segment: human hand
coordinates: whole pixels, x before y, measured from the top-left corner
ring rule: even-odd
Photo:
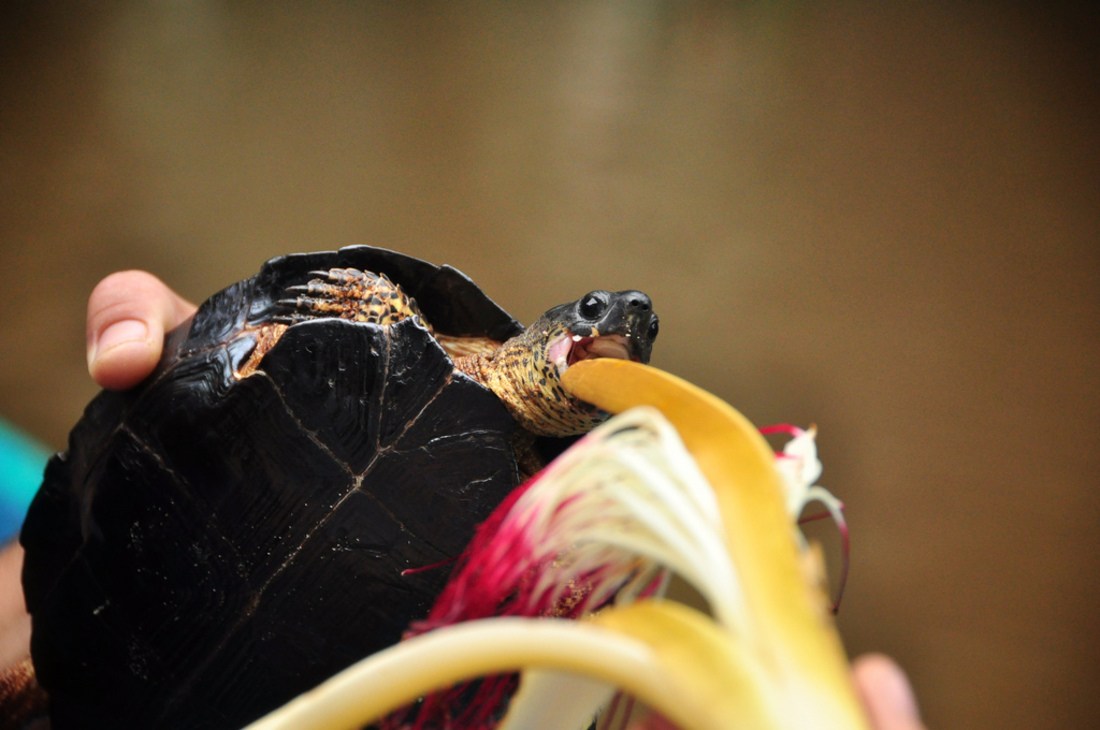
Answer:
[[[154,369],[161,353],[165,333],[193,314],[197,307],[170,289],[156,277],[144,271],[130,270],[109,275],[96,286],[89,297],[86,325],[88,364],[90,375],[102,388],[121,390],[136,385]]]
[[[18,662],[28,654],[30,631],[30,619],[25,610],[22,593],[20,589],[23,554],[21,546],[15,541],[0,549],[0,670]]]
[[[855,659],[852,668],[852,676],[857,693],[868,716],[872,730],[925,730],[925,726],[921,720],[911,684],[902,669],[890,658],[881,654],[867,654]]]
[[[874,653],[861,656],[853,662],[851,673],[856,692],[867,716],[871,730],[927,730],[921,720],[911,685],[902,669],[890,658],[881,654]],[[649,715],[631,723],[629,730],[678,730],[661,716]]]

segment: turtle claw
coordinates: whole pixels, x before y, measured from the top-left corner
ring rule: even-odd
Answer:
[[[315,277],[306,283],[293,284],[284,288],[285,297],[276,301],[276,306],[289,311],[275,315],[277,321],[290,324],[321,318],[340,318],[354,321],[388,325],[412,316],[421,316],[414,301],[385,275],[362,271],[355,268],[334,268],[327,271],[310,271],[307,275]]]
[[[319,317],[343,316],[348,309],[347,302],[334,298],[300,295],[293,299],[287,298],[276,301],[278,305],[288,307],[298,319],[302,321]]]
[[[288,298],[277,300],[276,304],[282,307],[285,307],[291,309],[297,309],[301,308],[302,304],[311,301],[316,301],[311,299],[313,298],[302,296],[294,298]]]
[[[317,279],[313,279],[306,284],[299,284],[286,287],[284,291],[290,293],[321,295],[334,300],[349,297],[349,287],[321,281]]]
[[[291,325],[309,319],[299,309],[300,301],[299,297],[294,299],[284,299],[276,300],[275,305],[279,311],[270,318],[277,323]]]

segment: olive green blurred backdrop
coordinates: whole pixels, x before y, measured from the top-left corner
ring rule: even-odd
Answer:
[[[846,501],[854,534],[852,577],[840,622],[850,651],[888,650],[910,669],[930,724],[943,728],[1082,728],[1097,716],[1097,452],[1100,285],[1100,147],[1098,141],[1096,10],[1066,6],[844,3],[830,8],[802,3],[704,4],[677,2],[292,4],[198,2],[6,4],[0,14],[0,261],[5,293],[0,326],[0,414],[57,448],[93,391],[84,368],[83,309],[94,282],[117,268],[146,267],[197,301],[279,253],[373,242],[462,268],[521,320],[593,288],[643,288],[654,297],[663,325],[654,362],[716,392],[759,422],[818,423],[827,485]]]

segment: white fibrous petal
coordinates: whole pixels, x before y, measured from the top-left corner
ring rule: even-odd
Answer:
[[[794,521],[808,521],[824,517],[831,518],[837,527],[841,541],[841,565],[837,591],[833,601],[833,611],[838,610],[848,572],[850,547],[848,530],[841,501],[824,488],[816,483],[822,472],[822,465],[817,456],[816,441],[816,428],[803,429],[785,424],[760,429],[763,434],[785,433],[792,437],[776,456],[776,466],[786,491],[785,497],[788,513]],[[802,513],[810,504],[818,504],[825,508],[825,513],[804,517]]]
[[[809,499],[809,491],[815,484],[822,472],[822,465],[817,456],[815,428],[803,429],[793,426],[783,425],[761,429],[762,433],[786,433],[792,436],[777,456],[776,466],[786,490],[785,500],[789,514],[796,520]]]
[[[584,584],[589,606],[595,607],[614,599],[618,604],[636,599],[663,570],[677,574],[707,598],[717,618],[732,628],[739,624],[740,598],[737,580],[724,543],[723,531],[714,494],[676,433],[659,412],[649,408],[637,408],[620,415],[589,434],[554,462],[514,505],[500,532],[507,532],[509,523],[520,525],[537,554],[531,557],[543,563],[534,593],[543,601]]]

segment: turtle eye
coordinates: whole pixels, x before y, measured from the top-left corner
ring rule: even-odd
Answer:
[[[589,320],[593,320],[599,317],[606,310],[607,304],[606,297],[597,292],[591,292],[583,297],[580,301],[579,310],[582,317]]]
[[[655,315],[649,326],[647,331],[647,335],[648,339],[652,341],[657,337],[659,330],[659,321]]]

